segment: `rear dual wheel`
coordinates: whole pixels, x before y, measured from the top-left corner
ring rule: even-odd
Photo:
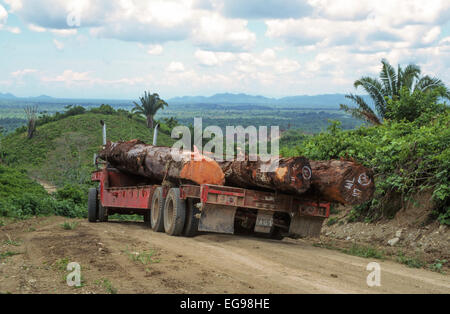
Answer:
[[[183,231],[186,217],[186,201],[180,198],[180,190],[177,188],[172,188],[168,192],[164,208],[164,229],[166,233],[170,235],[177,236],[181,235]]]
[[[159,187],[155,189],[155,190],[152,197],[152,200],[150,216],[150,225],[153,231],[159,232],[163,232],[164,230],[164,212],[165,198],[163,198],[163,188]]]
[[[198,224],[199,220],[197,217],[199,210],[195,205],[193,199],[184,200],[180,198],[180,192],[179,188],[171,188],[164,199],[163,196],[163,189],[159,187],[155,191],[152,198],[151,211],[143,217],[145,222],[149,218],[151,227],[154,231],[161,232],[165,231],[168,234],[174,236],[179,236],[181,235],[190,237],[195,236],[198,232]]]

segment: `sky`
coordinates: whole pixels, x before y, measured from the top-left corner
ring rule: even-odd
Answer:
[[[356,92],[352,83],[362,76],[378,76],[380,69],[380,60],[385,57],[393,66],[415,63],[421,66],[422,73],[438,77],[450,86],[450,0],[170,0],[0,0],[0,92],[9,92],[22,97],[46,94],[54,97],[77,98],[112,98],[123,99],[136,98],[146,90],[159,93],[162,98],[189,95],[210,95],[224,92],[243,93],[276,97]]]

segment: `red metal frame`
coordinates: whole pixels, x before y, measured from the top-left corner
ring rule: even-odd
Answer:
[[[296,196],[224,186],[212,185],[205,184],[200,186],[190,185],[180,185],[180,196],[182,199],[191,198],[198,198],[202,203],[237,207],[250,208],[260,210],[276,211],[289,213],[296,212],[300,215],[308,216],[329,217],[330,209],[329,203],[300,199]],[[93,172],[91,177],[92,181],[100,182],[100,201],[104,207],[120,209],[123,211],[130,210],[146,210],[150,209],[153,192],[159,185],[148,184],[144,185],[139,185],[123,186],[133,182],[134,179],[137,184],[142,184],[142,180],[132,176],[110,169],[105,169]],[[163,197],[167,194],[169,188],[163,187]]]

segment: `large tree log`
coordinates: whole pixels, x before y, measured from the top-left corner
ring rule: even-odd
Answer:
[[[127,142],[108,142],[105,148],[99,153],[99,157],[118,169],[128,173],[144,176],[161,183],[164,181],[171,182],[176,184],[190,182],[198,184],[209,184],[224,185],[224,173],[218,164],[212,159],[202,155],[197,155],[196,159],[193,152],[187,151],[182,151],[180,161],[176,161],[172,156],[170,147],[164,147],[148,145],[138,140],[132,140]]]
[[[272,167],[271,164],[274,160],[268,162],[264,162],[259,159],[256,161],[250,161],[247,159],[243,161],[225,161],[219,163],[225,175],[225,181],[227,185],[236,186],[244,188],[256,188],[254,187],[269,189],[287,193],[301,194],[308,190],[310,186],[311,170],[309,162],[305,157],[293,157],[291,158],[278,158],[278,167]]]
[[[307,194],[317,199],[344,204],[349,204],[353,205],[360,204],[371,199],[374,193],[375,187],[373,175],[373,171],[361,165],[351,161],[334,160],[328,161],[310,161],[312,173],[311,183],[312,187]]]

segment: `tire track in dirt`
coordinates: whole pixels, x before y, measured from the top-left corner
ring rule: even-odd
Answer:
[[[0,292],[27,293],[103,293],[112,292],[100,283],[106,278],[120,293],[450,293],[450,276],[419,269],[412,269],[393,262],[376,260],[381,266],[381,287],[368,287],[366,283],[367,272],[366,265],[373,260],[348,255],[332,250],[314,247],[310,241],[289,239],[280,241],[237,235],[203,234],[193,238],[174,237],[152,231],[141,222],[88,223],[84,220],[70,220],[80,223],[74,230],[64,230],[60,225],[68,219],[60,217],[52,217],[45,219],[32,219],[1,227],[0,241],[6,240],[6,234],[13,239],[21,239],[22,244],[19,248],[23,254],[12,256],[0,265]],[[68,273],[59,264],[62,259],[79,262],[82,268],[85,285],[77,289],[68,287],[63,276]],[[143,263],[133,257],[146,252],[151,252],[150,260]]]

